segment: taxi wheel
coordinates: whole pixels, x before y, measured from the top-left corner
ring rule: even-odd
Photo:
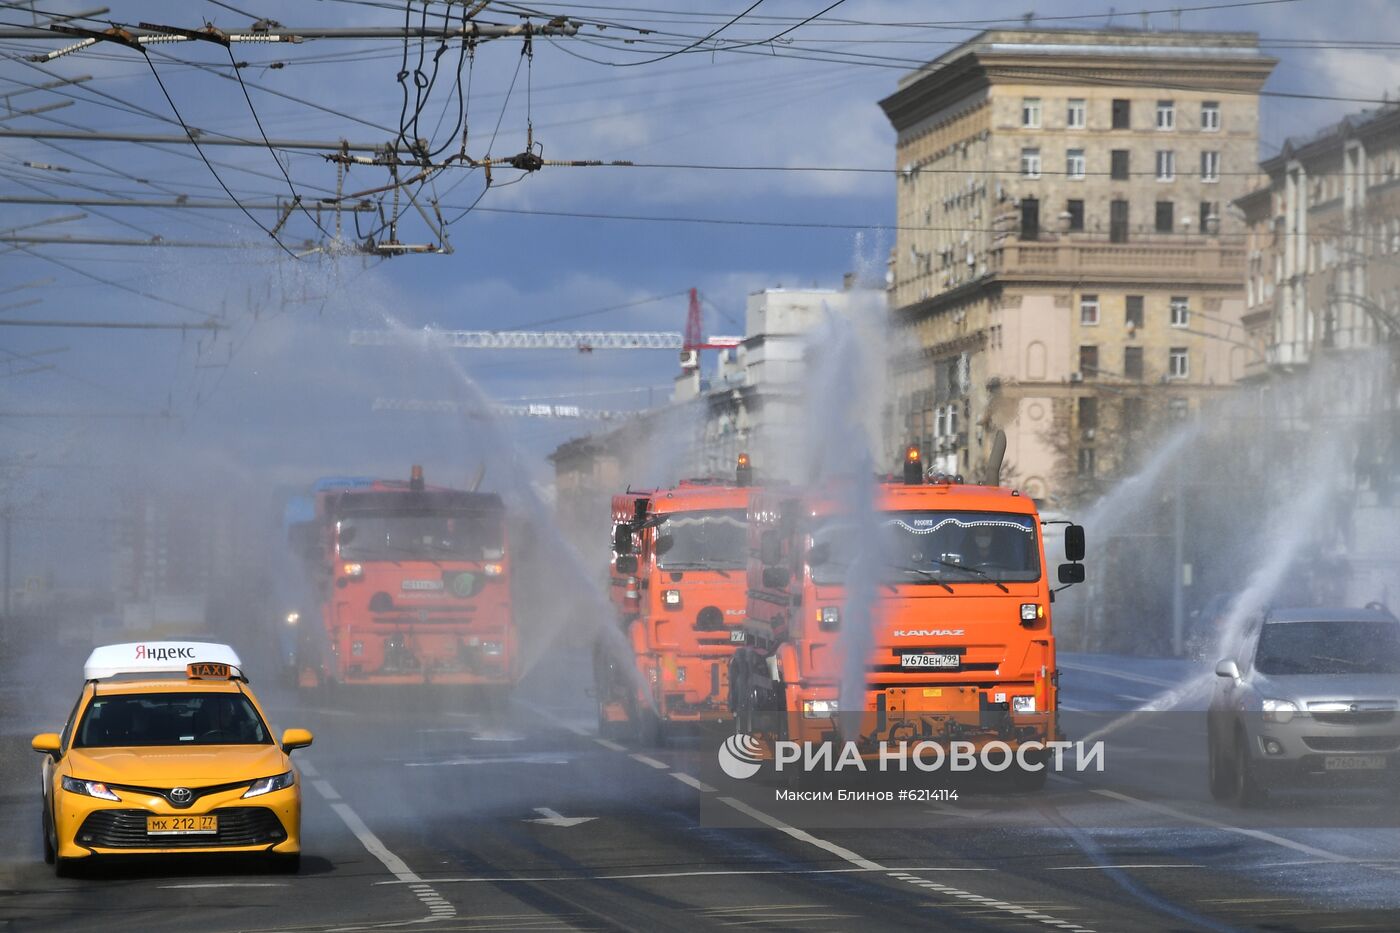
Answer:
[[[296,874],[300,872],[301,864],[301,853],[293,854],[278,854],[270,856],[271,860],[270,866],[273,873],[280,874]]]
[[[47,813],[41,812],[40,818],[41,822],[41,832],[43,861],[47,864],[54,864],[56,855],[55,851],[54,842],[50,829],[50,823]]]
[[[61,857],[56,857],[53,864],[55,876],[59,878],[72,878],[78,875],[80,867],[79,860]]]

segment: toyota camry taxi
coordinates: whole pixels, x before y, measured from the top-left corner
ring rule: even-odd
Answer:
[[[287,729],[278,743],[249,687],[237,654],[227,645],[190,642],[145,642],[95,648],[84,666],[84,687],[61,734],[35,735],[31,747],[44,755],[42,823],[43,853],[59,875],[95,857],[182,853],[263,853],[277,870],[297,871],[300,858],[300,781],[288,753],[313,743],[310,731]]]

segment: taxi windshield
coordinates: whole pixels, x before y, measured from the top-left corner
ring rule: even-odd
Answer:
[[[271,744],[270,733],[246,695],[231,693],[152,693],[98,696],[88,705],[75,736],[74,747],[97,748],[104,747]]]
[[[339,525],[340,557],[349,560],[457,559],[462,560],[498,560],[504,555],[500,518],[497,514],[425,512],[356,514],[342,519]]]
[[[670,570],[701,569],[739,569],[745,566],[747,558],[747,536],[746,511],[741,509],[672,512],[657,526],[658,567]]]
[[[1039,554],[1033,517],[1008,513],[945,511],[891,511],[876,516],[884,577],[886,581],[917,584],[1033,582],[1040,578]],[[847,517],[835,517],[818,526],[812,533],[813,551],[822,557],[811,565],[812,580],[819,584],[842,584],[860,546],[861,527]]]

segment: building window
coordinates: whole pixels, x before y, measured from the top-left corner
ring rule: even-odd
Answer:
[[[1078,450],[1078,475],[1085,477],[1093,477],[1095,472],[1095,451],[1093,447],[1089,447],[1081,446]]]
[[[1188,298],[1183,296],[1173,296],[1170,300],[1170,324],[1174,327],[1185,327],[1189,326],[1190,311]]]
[[[1111,107],[1112,119],[1112,129],[1126,129],[1130,128],[1130,101],[1126,99],[1113,99]]]
[[[1130,328],[1142,328],[1144,320],[1143,308],[1144,304],[1144,297],[1139,295],[1128,295],[1125,301],[1125,325]]]
[[[1068,214],[1068,232],[1082,232],[1084,229],[1084,201],[1081,199],[1067,199],[1066,213]]]
[[[1094,430],[1098,424],[1097,398],[1090,396],[1086,396],[1078,398],[1078,425],[1081,430]]]
[[[1129,177],[1129,150],[1111,150],[1111,180],[1127,180]]]
[[[1038,198],[1021,198],[1021,240],[1038,240],[1040,231],[1039,210]]]
[[[1031,147],[1021,149],[1021,173],[1024,178],[1041,178],[1041,158],[1039,148]]]
[[[1158,130],[1173,130],[1175,126],[1175,105],[1173,100],[1158,100],[1156,106],[1156,125]]]
[[[1204,101],[1201,105],[1201,130],[1209,132],[1219,131],[1221,127],[1221,114],[1219,101]]]
[[[1168,377],[1174,379],[1184,379],[1189,377],[1189,359],[1187,347],[1174,347],[1169,349],[1169,358]]]
[[[1022,126],[1028,128],[1041,128],[1041,98],[1024,98],[1022,102]]]
[[[1202,201],[1199,207],[1199,233],[1204,234],[1213,234],[1218,232],[1219,217],[1216,202]]]
[[[1117,243],[1127,243],[1129,233],[1129,202],[1121,199],[1110,201],[1110,223],[1109,230],[1110,242]]]
[[[1066,155],[1066,175],[1071,179],[1082,180],[1085,176],[1085,157],[1083,149],[1068,149]]]
[[[1156,155],[1156,177],[1158,181],[1173,181],[1175,177],[1175,153],[1171,150],[1157,150]]]
[[[1143,348],[1139,346],[1129,346],[1124,348],[1124,369],[1123,376],[1127,379],[1133,381],[1142,381],[1144,377],[1143,360]]]
[[[1086,99],[1069,99],[1067,106],[1066,119],[1066,127],[1072,129],[1081,129],[1086,127]]]
[[[1220,174],[1220,153],[1216,151],[1202,151],[1201,156],[1201,180],[1205,182],[1218,182]]]
[[[1123,400],[1121,427],[1126,432],[1131,432],[1139,430],[1144,426],[1145,419],[1144,414],[1145,410],[1144,399],[1137,397],[1130,397]]]
[[[1079,371],[1082,379],[1089,380],[1096,378],[1098,371],[1098,345],[1082,345],[1079,350]]]
[[[1190,409],[1188,400],[1184,398],[1173,398],[1169,400],[1168,412],[1173,421],[1183,421],[1188,417]]]
[[[1097,326],[1100,322],[1100,303],[1097,295],[1082,295],[1080,302],[1080,325]]]
[[[1155,207],[1155,228],[1157,233],[1172,233],[1174,229],[1174,203],[1169,201],[1157,201]]]

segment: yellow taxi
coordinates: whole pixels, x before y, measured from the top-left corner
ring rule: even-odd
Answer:
[[[250,690],[238,656],[231,647],[212,643],[163,641],[102,646],[93,651],[84,666],[85,684],[61,734],[35,735],[31,747],[44,755],[42,825],[44,855],[60,876],[97,857],[137,854],[208,853],[263,853],[276,870],[296,872],[300,862],[301,783],[288,753],[313,743],[310,731],[288,728],[276,742],[264,714]]]

